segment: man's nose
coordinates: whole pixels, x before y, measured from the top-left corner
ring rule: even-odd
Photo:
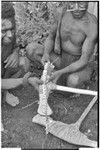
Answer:
[[[8,36],[6,37],[10,37],[8,38],[12,37],[12,33],[9,29],[9,31],[7,31],[6,35]]]

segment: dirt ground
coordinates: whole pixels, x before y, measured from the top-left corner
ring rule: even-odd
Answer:
[[[38,98],[38,93],[33,87],[29,86],[27,88],[22,86],[14,90],[9,91],[12,93],[20,99],[20,104],[14,108],[9,105],[3,101],[2,104],[2,121],[4,125],[5,130],[2,134],[2,146],[3,148],[8,147],[20,147],[23,149],[76,149],[80,147],[82,146],[80,146],[71,144],[60,139],[56,137],[49,133],[46,138],[46,133],[44,127],[34,123],[32,123],[32,118],[37,114],[38,104],[39,96]],[[92,96],[88,96],[82,95],[78,97],[71,97],[70,98],[69,93],[59,92],[52,92],[48,100],[49,102],[51,109],[52,107],[53,113],[51,117],[55,120],[57,120],[70,124],[76,122],[81,115],[84,110],[92,99],[94,97]],[[85,119],[82,123],[80,129],[81,132],[87,135],[89,139],[93,140],[97,140],[98,134],[97,130],[98,128],[98,112],[97,114],[98,107],[98,103],[97,101]],[[90,90],[97,90],[97,83],[96,81],[92,81],[92,82],[88,84]],[[42,71],[38,70],[35,70],[36,74],[40,75]]]

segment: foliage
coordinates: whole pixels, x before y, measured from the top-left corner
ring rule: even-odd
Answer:
[[[51,27],[55,22],[55,18],[56,8],[62,6],[64,2],[14,2],[14,6],[16,14],[16,28],[17,42],[24,46],[33,41],[36,41],[41,43],[42,44],[43,44],[45,40],[48,35],[48,32]]]

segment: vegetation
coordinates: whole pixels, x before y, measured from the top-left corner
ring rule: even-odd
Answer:
[[[62,7],[64,3],[65,2],[14,2],[14,6],[16,14],[16,22],[17,28],[16,26],[17,32],[17,42],[24,46],[33,41],[36,41],[41,43],[42,44],[43,44],[45,40],[48,35],[48,32],[49,30],[55,22],[56,20],[56,8],[58,7]]]

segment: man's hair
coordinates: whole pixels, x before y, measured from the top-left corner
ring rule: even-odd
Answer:
[[[1,16],[2,14],[2,19],[14,18],[15,14],[15,11],[12,3],[10,2],[3,2],[1,4],[2,8],[2,12]]]

